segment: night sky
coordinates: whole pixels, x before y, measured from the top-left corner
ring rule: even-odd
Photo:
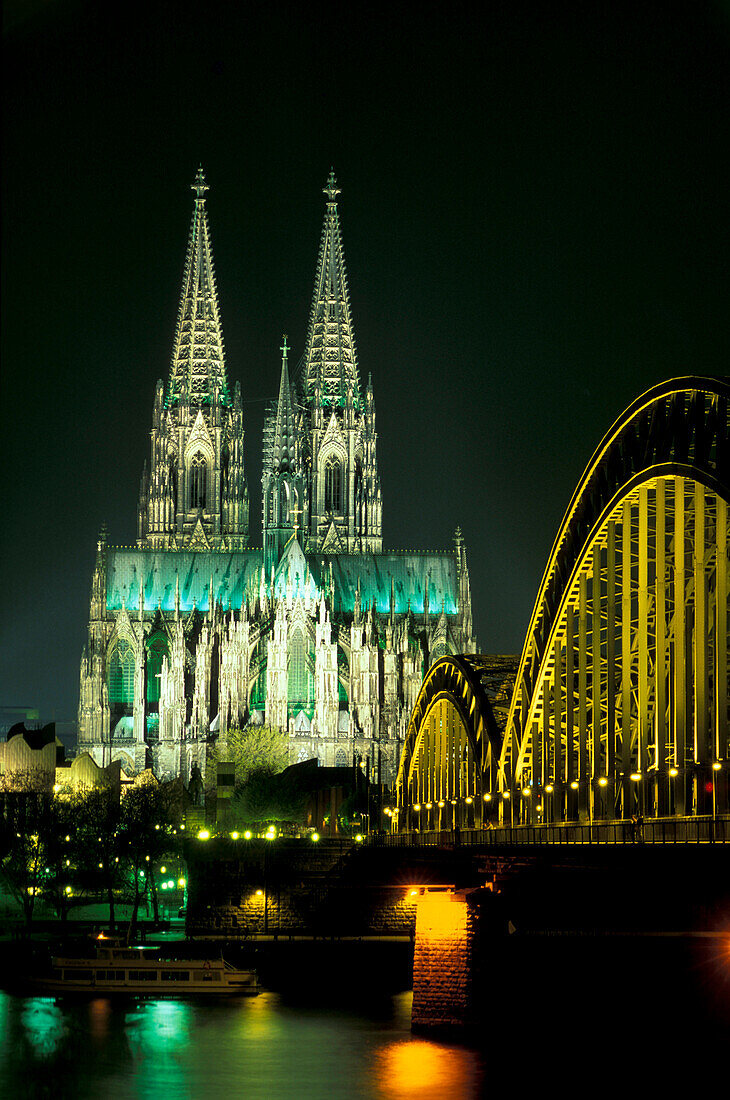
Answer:
[[[5,5],[2,254],[2,569],[5,597],[0,639],[0,705],[39,706],[43,718],[74,719],[96,538],[105,521],[112,544],[134,542],[140,473],[148,451],[155,380],[167,376],[192,205],[191,183],[199,162],[204,165],[229,382],[242,381],[253,543],[260,543],[261,429],[265,402],[278,394],[280,334],[287,332],[295,362],[303,350],[325,201],[321,189],[332,164],[342,188],[340,207],[361,378],[372,372],[378,420],[385,548],[444,548],[460,523],[468,549],[477,640],[483,652],[519,652],[547,555],[576,482],[605,431],[633,398],[661,380],[684,373],[727,374],[730,12],[728,4],[431,4],[365,3],[125,4],[7,0]]]

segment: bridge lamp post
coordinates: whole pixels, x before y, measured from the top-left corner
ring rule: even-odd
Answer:
[[[712,763],[712,826],[711,841],[714,842],[716,825],[716,777],[723,766],[718,760]]]
[[[527,823],[532,825],[532,820],[531,805],[532,805],[529,801],[523,805],[525,805],[526,814],[525,815],[528,819]],[[529,800],[531,797],[532,791],[530,786],[526,786],[522,791],[523,797]]]
[[[670,816],[674,816],[675,810],[675,786],[674,781],[679,773],[677,767],[671,767],[668,772],[669,782],[669,812]]]
[[[642,773],[638,772],[635,772],[630,774],[630,779],[633,783],[638,784],[637,791],[637,796],[639,812],[643,817],[644,812],[643,807],[643,786],[641,783],[642,777]]]
[[[554,789],[553,784],[547,784],[544,789],[546,797],[545,800],[545,809],[544,818],[545,824],[549,825],[551,820],[552,800],[552,796]]]

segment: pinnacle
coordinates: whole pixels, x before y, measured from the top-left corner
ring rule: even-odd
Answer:
[[[332,169],[324,191],[328,199],[326,207],[315,279],[315,285],[308,332],[302,367],[304,388],[307,399],[311,401],[318,386],[322,406],[330,407],[344,407],[348,390],[352,389],[354,405],[359,408],[361,401],[356,349],[350,307],[345,261],[340,229],[338,209],[335,199],[340,192]]]
[[[323,193],[328,197],[329,202],[333,202],[336,201],[336,196],[341,193],[341,189],[337,185],[334,170],[334,168],[331,168],[329,176],[326,185],[323,189]]]
[[[196,176],[192,185],[191,188],[195,193],[197,199],[204,199],[205,193],[209,188],[205,181],[202,165],[200,165],[197,171]]]
[[[279,473],[292,468],[295,454],[295,423],[291,400],[291,391],[288,372],[287,354],[290,349],[285,334],[281,349],[282,359],[279,396],[277,406],[273,446],[273,464],[275,472]]]
[[[168,405],[184,401],[196,406],[215,404],[231,405],[225,369],[224,349],[220,323],[212,251],[206,206],[204,200],[208,188],[201,165],[191,187],[195,195],[171,367],[167,398]]]

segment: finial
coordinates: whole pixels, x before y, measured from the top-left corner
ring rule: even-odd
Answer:
[[[337,185],[337,184],[334,172],[334,168],[331,168],[326,187],[322,190],[327,196],[329,201],[333,203],[336,199],[336,196],[341,193],[341,189]]]
[[[204,199],[205,193],[209,188],[205,181],[203,169],[201,164],[198,169],[194,182],[191,186],[191,189],[196,193],[196,199]]]
[[[287,343],[287,336],[285,333],[283,336],[283,344],[280,348],[282,355],[283,360],[286,361],[288,356],[288,350],[290,350],[290,347]]]

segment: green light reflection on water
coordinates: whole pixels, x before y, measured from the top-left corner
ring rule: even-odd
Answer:
[[[42,1059],[52,1057],[66,1037],[68,1032],[65,1014],[51,997],[31,997],[26,1000],[21,1016],[21,1023],[28,1042],[36,1056]]]

